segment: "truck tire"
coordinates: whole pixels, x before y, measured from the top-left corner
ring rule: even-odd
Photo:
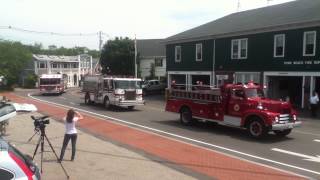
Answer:
[[[258,118],[253,118],[248,124],[247,129],[250,136],[257,139],[260,139],[266,136],[268,131],[267,132],[267,128],[264,123],[262,119]]]
[[[180,112],[180,122],[184,125],[192,125],[193,122],[192,113],[190,109],[186,107],[185,107],[181,109]]]
[[[111,108],[110,107],[110,101],[108,97],[106,96],[104,99],[104,107],[107,109]]]
[[[86,105],[91,104],[90,95],[87,93],[85,96],[85,101],[84,99],[85,103],[86,104],[88,104]]]
[[[277,136],[282,137],[284,137],[291,133],[292,129],[287,129],[282,131],[278,130],[275,130],[274,132]]]
[[[134,106],[128,106],[128,110],[133,110],[134,108]]]

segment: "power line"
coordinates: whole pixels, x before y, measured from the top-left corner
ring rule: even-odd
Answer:
[[[10,26],[0,26],[0,29],[4,29],[16,31],[20,32],[36,34],[50,35],[61,36],[98,36],[99,34],[99,32],[91,33],[67,33],[51,32],[42,31],[30,30],[21,28]],[[111,37],[106,33],[100,32],[102,33],[103,35]]]

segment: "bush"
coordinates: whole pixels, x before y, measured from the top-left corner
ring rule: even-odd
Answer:
[[[27,88],[35,88],[36,83],[38,79],[38,77],[34,74],[28,74],[24,81],[24,86],[22,87]]]

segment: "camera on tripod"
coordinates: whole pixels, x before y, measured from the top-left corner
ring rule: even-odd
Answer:
[[[40,130],[45,128],[46,124],[49,124],[50,123],[49,119],[47,119],[49,116],[36,117],[32,116],[30,117],[34,120],[34,124],[35,130]]]

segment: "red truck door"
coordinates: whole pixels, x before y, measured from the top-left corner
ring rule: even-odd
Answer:
[[[245,102],[245,95],[243,89],[239,89],[241,88],[237,89],[232,89],[230,93],[231,93],[229,101],[228,110],[228,114],[226,115],[241,117],[242,115],[243,110]]]

